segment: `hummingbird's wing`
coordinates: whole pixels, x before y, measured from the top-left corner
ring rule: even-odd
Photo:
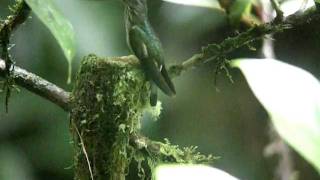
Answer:
[[[164,60],[164,56],[162,45],[160,41],[153,30],[152,26],[147,22],[147,24],[144,24],[149,28],[145,28],[148,29],[144,32],[151,38],[148,38],[148,46],[146,47],[149,47],[154,50],[149,52],[151,57],[156,57],[153,59],[155,59],[160,72],[168,85],[174,94],[176,94],[175,88],[173,83],[167,71]]]
[[[131,48],[134,52],[134,53],[140,61],[148,77],[166,94],[170,96],[174,95],[175,94],[175,90],[173,84],[170,79],[164,65],[164,63],[159,63],[158,57],[159,59],[160,57],[156,54],[159,54],[158,49],[152,45],[152,40],[141,28],[137,26],[134,26],[130,29],[129,34],[129,41]]]

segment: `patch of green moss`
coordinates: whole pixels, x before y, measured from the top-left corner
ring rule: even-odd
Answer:
[[[81,145],[81,142],[74,128],[77,127],[83,140],[85,149],[86,149],[93,173],[95,179],[109,179],[120,180],[124,178],[128,171],[129,164],[134,151],[129,144],[129,135],[139,130],[140,126],[140,119],[144,107],[149,101],[149,89],[146,84],[144,76],[139,67],[137,60],[132,56],[126,57],[104,58],[100,58],[94,55],[88,55],[83,61],[77,78],[72,97],[73,103],[73,109],[71,113],[71,119],[72,123],[71,128],[76,142],[75,169],[76,179],[90,179],[90,175],[87,161]]]
[[[181,148],[177,145],[171,144],[167,138],[164,143],[160,142],[153,141],[146,139],[140,147],[140,150],[135,152],[135,159],[138,163],[138,169],[141,179],[145,179],[145,173],[146,169],[142,165],[143,162],[147,162],[148,166],[148,170],[150,171],[152,176],[155,169],[158,165],[163,164],[170,164],[174,163],[179,164],[211,164],[215,158],[218,158],[211,155],[206,156],[197,151],[197,146],[194,146]]]

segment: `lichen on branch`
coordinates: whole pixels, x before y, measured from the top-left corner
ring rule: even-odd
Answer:
[[[148,179],[153,178],[154,171],[157,166],[161,164],[171,164],[175,163],[182,164],[210,164],[214,161],[215,157],[211,155],[204,155],[197,151],[197,146],[184,147],[180,147],[177,145],[172,145],[168,139],[164,139],[164,142],[153,141],[148,138],[141,135],[136,134],[131,136],[131,140],[130,141],[132,145],[135,149],[135,153],[134,158],[138,164],[138,170],[139,174],[138,174],[141,179]],[[151,171],[151,177],[146,178],[146,170]],[[148,169],[145,169],[143,165],[142,165],[145,161],[148,165]]]
[[[265,35],[284,32],[285,30],[297,27],[312,22],[318,23],[320,18],[320,14],[315,7],[311,7],[303,13],[299,12],[291,15],[280,21],[277,19],[271,22],[266,23],[255,26],[233,37],[226,38],[220,43],[213,43],[203,47],[200,53],[195,54],[195,55],[179,64],[173,65],[169,68],[169,72],[173,77],[182,75],[180,74],[185,71],[203,64],[207,62],[211,61],[223,66],[225,63],[226,58],[228,54],[242,47],[246,46],[250,47],[252,43],[265,38]]]

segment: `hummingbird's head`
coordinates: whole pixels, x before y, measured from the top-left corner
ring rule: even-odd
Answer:
[[[135,24],[143,22],[146,19],[148,11],[147,8],[147,0],[121,0],[123,3],[125,7],[125,13],[128,18],[129,21],[134,22],[135,22]]]
[[[122,1],[126,8],[128,8],[132,11],[137,13],[144,14],[147,12],[147,0],[122,0]]]

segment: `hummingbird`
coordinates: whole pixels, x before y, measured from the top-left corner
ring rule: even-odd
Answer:
[[[174,85],[171,80],[167,71],[164,60],[164,54],[161,42],[155,33],[148,19],[148,15],[147,0],[122,0],[125,8],[124,13],[126,33],[126,37],[127,43],[130,49],[139,60],[146,76],[149,81],[151,86],[150,101],[151,106],[155,106],[157,103],[157,89],[160,88],[166,95],[170,96],[174,96],[176,93]]]

